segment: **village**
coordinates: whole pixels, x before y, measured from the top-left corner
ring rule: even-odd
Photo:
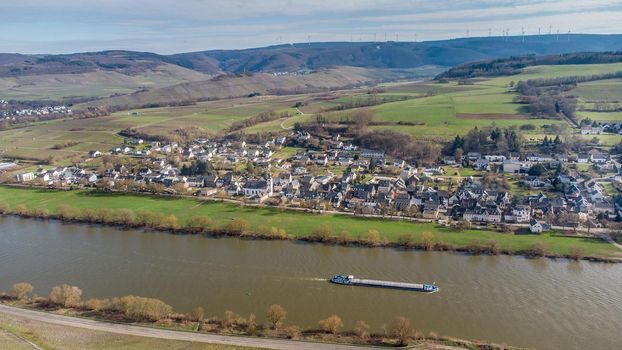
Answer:
[[[253,143],[237,140],[218,140],[196,139],[186,145],[176,143],[127,138],[124,144],[105,152],[91,151],[80,166],[40,167],[36,170],[18,173],[12,180],[22,185],[69,189],[84,187],[92,187],[110,191],[140,192],[237,201],[252,204],[322,212],[343,212],[355,215],[404,217],[443,224],[480,225],[529,225],[530,230],[537,233],[548,230],[552,226],[571,228],[591,228],[604,227],[622,216],[622,208],[606,189],[622,183],[621,167],[610,155],[595,148],[575,154],[545,154],[532,152],[505,155],[470,152],[462,156],[445,156],[434,165],[420,166],[386,155],[383,150],[360,148],[336,134],[329,138],[320,140],[323,150],[302,147],[315,137],[306,132],[296,131],[288,135]],[[584,169],[590,169],[601,177],[593,177]]]

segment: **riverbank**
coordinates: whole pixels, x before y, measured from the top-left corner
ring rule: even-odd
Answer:
[[[72,307],[53,304],[46,298],[23,299],[18,300],[5,294],[0,294],[0,329],[16,336],[33,345],[38,346],[32,334],[21,331],[13,325],[9,326],[1,322],[3,314],[41,322],[96,331],[102,331],[134,337],[149,337],[170,341],[174,340],[171,345],[190,345],[189,341],[222,345],[228,350],[238,350],[254,348],[300,350],[314,349],[349,350],[369,348],[393,348],[405,346],[415,346],[422,349],[433,348],[505,350],[519,348],[438,336],[432,333],[427,336],[413,329],[408,318],[398,318],[385,333],[371,333],[363,321],[353,331],[341,331],[340,319],[336,315],[332,316],[334,322],[316,329],[302,330],[295,326],[286,326],[281,323],[270,326],[257,323],[252,315],[247,319],[231,312],[222,319],[201,317],[197,319],[194,315],[170,314],[156,321],[129,317],[113,308],[94,310],[90,307],[88,301]],[[84,345],[89,345],[83,340]]]
[[[622,251],[600,238],[565,236],[555,232],[538,235],[510,232],[506,233],[487,230],[466,229],[461,231],[431,223],[416,223],[404,221],[361,218],[337,215],[303,213],[273,208],[246,207],[229,203],[203,201],[196,199],[113,193],[84,190],[61,191],[0,186],[0,211],[26,217],[57,218],[65,221],[93,223],[164,230],[180,233],[198,233],[210,235],[224,235],[254,238],[300,240],[335,244],[467,252],[481,254],[501,254],[535,256],[543,256],[554,258],[587,259],[592,261],[619,262],[622,257]]]

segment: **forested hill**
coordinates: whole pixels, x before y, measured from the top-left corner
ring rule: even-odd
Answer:
[[[601,35],[565,34],[561,35],[467,38],[438,41],[416,42],[345,42],[292,44],[240,50],[216,50],[168,55],[127,51],[111,51],[56,55],[34,55],[0,54],[0,77],[46,74],[68,74],[96,71],[113,71],[127,75],[136,75],[155,69],[159,66],[173,66],[206,74],[257,72],[293,72],[301,70],[338,66],[350,66],[368,68],[412,68],[429,65],[449,67],[475,61],[487,60],[513,56],[559,54],[573,52],[594,52],[622,50],[622,35]]]
[[[613,63],[622,62],[622,51],[616,52],[586,52],[539,56],[534,55],[514,57],[493,60],[474,62],[457,66],[437,76],[435,80],[448,79],[465,79],[479,77],[504,76],[518,74],[526,67],[542,65],[599,64]]]

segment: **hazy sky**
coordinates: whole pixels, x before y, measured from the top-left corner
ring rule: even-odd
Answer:
[[[41,53],[61,53],[121,49],[148,51],[162,53],[186,52],[220,48],[245,48],[292,42],[319,41],[367,41],[384,39],[406,41],[473,36],[501,35],[503,29],[510,28],[510,35],[520,34],[522,27],[529,34],[537,34],[539,30],[566,33],[618,33],[622,31],[622,1],[600,0],[566,0],[556,1],[534,0],[435,0],[431,1],[417,0],[3,0],[0,6],[0,52]]]

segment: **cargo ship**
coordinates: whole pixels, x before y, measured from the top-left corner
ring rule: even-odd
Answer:
[[[362,286],[384,288],[401,289],[406,290],[430,293],[438,292],[441,289],[435,284],[428,284],[410,283],[386,281],[356,278],[351,275],[335,275],[329,281],[333,283],[343,285]]]

